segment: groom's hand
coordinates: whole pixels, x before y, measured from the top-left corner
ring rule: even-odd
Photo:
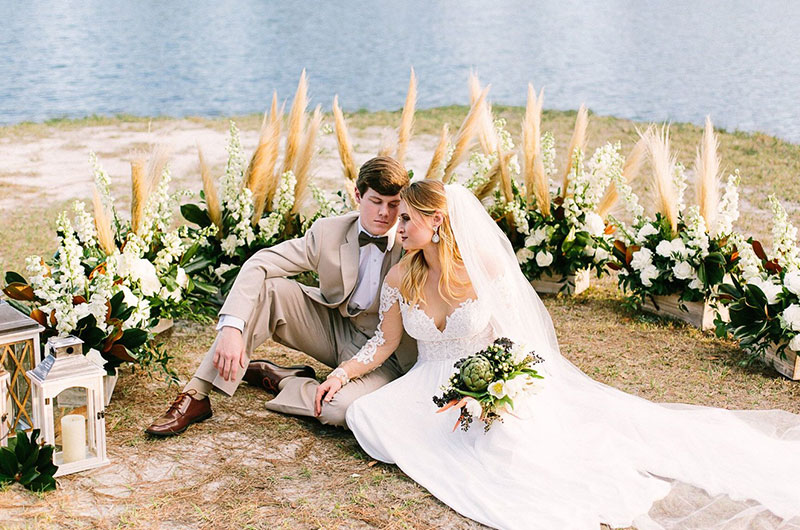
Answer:
[[[221,377],[227,381],[235,380],[239,367],[245,369],[247,365],[247,358],[245,354],[245,347],[242,333],[238,329],[228,326],[224,326],[220,333],[215,352],[213,362]]]
[[[342,382],[338,378],[335,377],[328,379],[319,385],[315,397],[315,416],[320,416],[322,407],[323,397],[325,402],[330,402],[334,396],[342,387]]]

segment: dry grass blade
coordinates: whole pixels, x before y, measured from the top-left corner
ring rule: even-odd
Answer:
[[[305,199],[311,175],[311,166],[314,158],[317,136],[322,123],[322,116],[321,107],[318,105],[315,109],[311,120],[307,128],[295,168],[296,183],[295,190],[295,201],[292,209],[292,213],[297,213]]]
[[[486,174],[487,180],[485,183],[474,190],[476,197],[480,200],[482,200],[491,194],[500,181],[503,162],[503,158],[499,157],[489,169]]]
[[[409,141],[412,134],[417,96],[417,81],[413,67],[411,71],[407,95],[401,117],[401,120],[397,135],[397,149],[395,158],[403,165]]]
[[[222,236],[222,218],[221,207],[215,184],[209,167],[206,161],[201,149],[198,144],[198,151],[199,163],[202,181],[205,200],[206,202],[208,215],[212,223],[218,227],[218,236]]]
[[[524,179],[526,186],[527,200],[530,204],[534,197],[538,210],[545,216],[549,215],[550,209],[550,203],[549,184],[546,177],[541,153],[541,117],[543,102],[543,88],[537,99],[533,87],[530,83],[528,89],[526,112],[523,124],[523,151]]]
[[[95,187],[93,196],[94,214],[95,225],[100,246],[106,255],[112,255],[116,249],[116,246],[109,216],[103,204],[99,193]]]
[[[170,153],[169,147],[162,144],[155,146],[151,152],[147,168],[147,187],[146,192],[148,197],[155,189],[159,184],[166,168]]]
[[[257,149],[254,153],[251,163],[252,171],[254,212],[251,221],[254,226],[258,223],[265,210],[266,205],[270,203],[278,185],[279,176],[275,174],[279,154],[281,123],[280,114],[276,114],[277,118],[270,117],[266,129],[262,131]]]
[[[579,148],[585,152],[586,140],[586,133],[588,125],[588,111],[583,103],[579,109],[577,115],[572,137],[569,146],[567,153],[567,160],[565,170],[563,177],[562,196],[566,196],[566,191],[568,186],[570,173],[575,161],[575,151]]]
[[[647,142],[653,168],[653,182],[656,193],[657,210],[669,221],[673,234],[677,231],[677,194],[673,179],[675,159],[670,152],[669,130],[667,126],[663,126],[660,133],[650,132]]]
[[[342,111],[338,104],[338,95],[334,97],[333,105],[333,109],[338,149],[344,170],[344,175],[347,181],[345,187],[351,202],[352,207],[357,207],[354,194],[354,186],[358,176],[358,170],[353,157],[353,148],[349,136],[345,120]]]
[[[484,104],[490,87],[488,85],[482,92],[469,111],[454,139],[455,147],[453,153],[445,168],[443,180],[448,182],[455,168],[463,161],[466,156],[481,122]]]
[[[281,119],[283,112],[282,108],[279,115],[278,108],[278,104],[277,91],[273,91],[273,94],[269,114],[269,123],[273,123]]]
[[[696,198],[701,214],[705,220],[707,230],[711,231],[716,221],[716,217],[719,201],[719,185],[718,178],[720,163],[718,154],[719,140],[714,132],[711,118],[707,116],[701,145],[698,149],[695,165],[696,173]]]
[[[622,169],[622,176],[625,181],[630,184],[633,180],[637,178],[644,162],[647,151],[647,136],[653,133],[650,129],[643,134],[640,133],[640,138],[634,146],[626,159]],[[618,199],[618,189],[612,180],[597,208],[597,213],[605,219]]]
[[[307,83],[305,69],[303,69],[289,114],[288,130],[286,144],[282,173],[293,169],[303,136],[303,132],[305,127],[305,112],[308,104],[307,93]]]
[[[498,159],[504,162],[500,164],[500,179],[501,189],[507,202],[511,202],[513,199],[513,193],[511,177],[508,167],[508,162],[513,153],[506,153],[502,148],[498,148]]]
[[[438,179],[446,156],[450,139],[449,134],[449,128],[447,124],[443,124],[441,134],[439,140],[435,149],[429,166],[424,179]]]
[[[478,136],[479,142],[484,153],[488,155],[496,152],[499,141],[494,126],[492,116],[491,105],[487,103],[484,107]],[[480,96],[482,90],[477,75],[472,71],[469,77],[470,105],[472,106]]]
[[[397,140],[394,132],[390,130],[385,128],[382,132],[378,151],[377,156],[385,156],[389,157],[393,155],[397,148]]]
[[[134,233],[139,233],[141,221],[143,217],[145,206],[149,192],[149,187],[145,171],[145,159],[137,155],[131,162],[131,228]],[[97,204],[94,208],[97,209]]]

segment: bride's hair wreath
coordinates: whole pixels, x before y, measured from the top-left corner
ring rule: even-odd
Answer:
[[[415,213],[420,216],[433,217],[436,212],[442,213],[443,221],[438,231],[440,240],[437,246],[440,263],[442,271],[438,286],[439,295],[446,300],[458,300],[462,298],[469,284],[463,273],[459,274],[458,269],[463,269],[463,262],[450,223],[447,206],[447,199],[444,184],[440,181],[427,179],[412,183],[400,193],[401,199],[406,203],[410,210],[412,222],[420,223],[421,219],[415,219]],[[423,287],[426,282],[429,268],[422,251],[417,249],[408,251],[402,260],[404,272],[400,288],[403,298],[413,305],[423,298]]]

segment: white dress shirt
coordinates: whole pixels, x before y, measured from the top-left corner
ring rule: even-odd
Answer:
[[[380,289],[380,278],[385,252],[390,252],[395,242],[397,223],[385,234],[388,238],[386,251],[382,252],[375,244],[368,244],[359,248],[359,260],[358,277],[355,288],[348,305],[348,309],[352,312],[365,309],[371,306]],[[221,330],[224,326],[234,327],[243,333],[245,322],[241,319],[231,315],[223,314],[219,319],[216,329]],[[373,237],[377,237],[367,231],[358,219],[359,230]]]

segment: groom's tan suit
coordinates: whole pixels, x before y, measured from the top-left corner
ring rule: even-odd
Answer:
[[[249,358],[254,349],[270,338],[286,346],[304,352],[332,368],[354,356],[375,331],[379,321],[378,311],[380,285],[389,269],[400,260],[401,247],[398,242],[385,251],[379,279],[372,287],[375,293],[370,306],[362,310],[350,303],[359,281],[359,213],[353,212],[342,216],[319,219],[311,226],[303,237],[284,242],[256,253],[245,262],[220,313],[244,320],[245,351]],[[405,334],[400,345],[393,356],[378,369],[346,385],[331,401],[323,406],[320,422],[344,426],[345,409],[353,400],[382,386],[406,372],[416,362],[416,342]],[[282,381],[280,393],[266,405],[268,409],[291,414],[313,416],[315,395],[318,384],[316,380],[302,377],[289,377]],[[218,390],[232,396],[244,376],[239,368],[236,380],[224,381],[213,363],[216,340],[194,376],[210,383]],[[316,271],[319,277],[319,287],[306,286],[287,278],[306,271]]]

